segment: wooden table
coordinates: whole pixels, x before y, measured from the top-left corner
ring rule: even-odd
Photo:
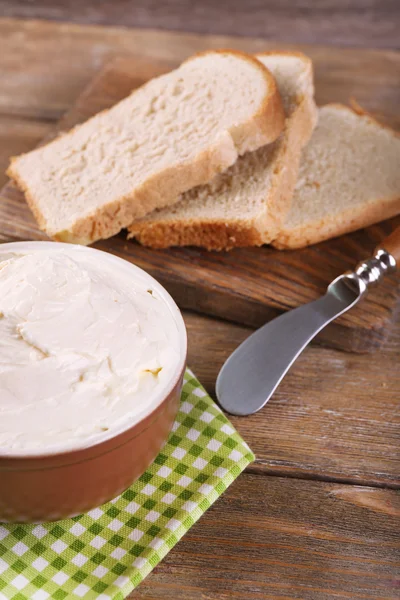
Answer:
[[[354,355],[314,346],[307,349],[265,409],[257,415],[232,421],[257,454],[257,461],[240,477],[133,594],[131,598],[212,599],[322,599],[337,598],[400,599],[399,489],[400,481],[399,457],[400,330],[397,326],[383,351],[371,356]],[[264,41],[128,30],[124,29],[2,19],[0,23],[0,184],[6,181],[4,174],[9,155],[30,149],[47,133],[104,61],[115,54],[144,51],[150,56],[162,56],[167,46],[170,59],[178,60],[187,54],[187,45],[199,47],[235,45],[250,50],[266,46]],[[189,363],[212,395],[216,376],[225,358],[249,333],[248,329],[186,312],[185,317],[189,335]],[[4,2],[9,13],[25,6],[24,2]],[[383,34],[378,45],[390,44],[390,37]],[[391,59],[388,51],[382,54],[382,61]]]

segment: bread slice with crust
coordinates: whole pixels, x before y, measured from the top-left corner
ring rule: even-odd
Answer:
[[[267,69],[251,56],[237,51],[221,50],[201,53],[184,62],[178,69],[150,81],[110,109],[97,115],[46,145],[12,160],[8,173],[25,193],[28,202],[41,228],[54,239],[85,244],[114,235],[134,220],[156,209],[174,203],[182,192],[209,181],[236,162],[239,155],[254,150],[278,137],[284,125],[284,111],[275,81]]]
[[[319,109],[319,120],[310,142],[303,151],[298,181],[290,210],[283,226],[272,245],[280,248],[299,248],[361,228],[391,217],[400,213],[400,135],[383,125],[361,110],[354,110],[341,104],[330,104]]]
[[[310,137],[316,121],[316,108],[313,97],[314,91],[311,59],[300,53],[271,52],[256,55],[257,59],[271,72],[277,82],[285,108],[286,118],[284,130],[278,140],[240,158],[230,169],[218,176],[208,185],[198,187],[183,194],[178,202],[169,208],[158,210],[131,224],[128,237],[134,237],[142,244],[156,248],[175,246],[194,245],[217,250],[225,250],[239,246],[261,245],[275,238],[289,209],[291,199],[296,182],[301,152]]]

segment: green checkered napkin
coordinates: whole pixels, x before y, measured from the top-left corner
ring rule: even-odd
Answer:
[[[252,452],[188,369],[185,376],[180,409],[170,437],[153,464],[136,483],[119,497],[87,514],[59,522],[36,525],[20,525],[0,524],[0,600],[7,599],[21,600],[74,599],[122,600],[140,583],[188,530],[254,458]]]

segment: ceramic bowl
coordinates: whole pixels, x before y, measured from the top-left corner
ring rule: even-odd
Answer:
[[[143,473],[156,457],[169,434],[178,410],[187,353],[186,329],[181,313],[172,298],[163,287],[143,270],[120,258],[92,248],[81,248],[85,252],[95,252],[99,262],[108,261],[125,270],[126,277],[143,278],[158,292],[172,312],[180,333],[180,356],[179,363],[173,375],[162,391],[158,404],[138,422],[131,424],[127,423],[123,430],[108,434],[100,441],[84,446],[52,449],[48,452],[11,453],[0,450],[0,522],[32,522],[57,520],[83,513],[116,497],[133,483]],[[0,251],[19,252],[45,246],[58,248],[70,245],[51,242],[17,242],[0,245]]]

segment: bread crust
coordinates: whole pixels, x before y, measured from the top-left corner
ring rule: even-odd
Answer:
[[[316,108],[313,98],[313,72],[312,61],[300,52],[265,52],[255,56],[273,55],[294,56],[302,59],[307,66],[310,80],[310,93],[297,99],[297,107],[286,120],[284,129],[275,161],[275,169],[272,179],[268,200],[265,204],[265,210],[263,215],[254,219],[232,219],[224,222],[214,219],[186,219],[180,218],[175,221],[137,221],[129,227],[129,238],[135,237],[141,244],[154,248],[166,248],[172,246],[183,246],[192,245],[205,247],[209,250],[230,250],[235,247],[258,246],[268,243],[275,238],[282,225],[289,208],[297,178],[302,148],[309,139],[316,122]]]
[[[280,93],[275,80],[270,71],[259,61],[253,56],[242,51],[234,49],[228,48],[226,49],[207,50],[195,54],[184,61],[185,63],[189,62],[198,57],[204,56],[210,53],[223,54],[230,54],[248,62],[255,68],[261,72],[265,81],[267,82],[267,88],[269,92],[258,110],[251,119],[242,124],[231,133],[235,143],[239,155],[252,151],[260,147],[277,139],[284,128],[285,122],[285,114]]]
[[[329,215],[324,218],[309,223],[305,225],[289,228],[282,227],[277,236],[272,242],[273,246],[279,249],[298,249],[349,233],[400,214],[400,196],[395,195],[390,198],[384,198],[372,201],[368,203],[354,207],[335,215]],[[399,133],[388,126],[381,123],[359,105],[353,99],[351,107],[338,103],[331,103],[324,105],[361,116],[383,129],[387,130],[395,137],[399,137]]]
[[[272,245],[279,249],[298,249],[349,233],[395,216],[400,213],[400,197],[394,196],[390,198],[375,200],[367,205],[361,205],[343,212],[338,215],[332,215],[318,221],[313,221],[311,225],[307,226],[300,226],[287,231],[282,231],[277,238],[273,241]]]
[[[192,160],[164,169],[150,177],[140,186],[134,189],[130,194],[117,198],[111,202],[78,219],[65,231],[53,231],[39,208],[37,199],[30,189],[29,184],[18,172],[18,157],[12,159],[7,173],[24,193],[28,203],[40,227],[51,239],[87,245],[99,239],[111,237],[135,220],[140,218],[158,208],[168,206],[175,203],[180,194],[194,187],[208,183],[215,176],[230,167],[237,159],[238,155],[257,148],[276,139],[284,127],[284,112],[280,95],[272,75],[264,66],[249,55],[235,50],[211,50],[199,54],[206,55],[215,53],[232,54],[251,63],[261,73],[266,85],[267,93],[259,108],[251,118],[221,135],[217,143],[200,153]],[[69,135],[81,125],[78,125],[64,135]],[[187,60],[194,60],[196,55]]]

